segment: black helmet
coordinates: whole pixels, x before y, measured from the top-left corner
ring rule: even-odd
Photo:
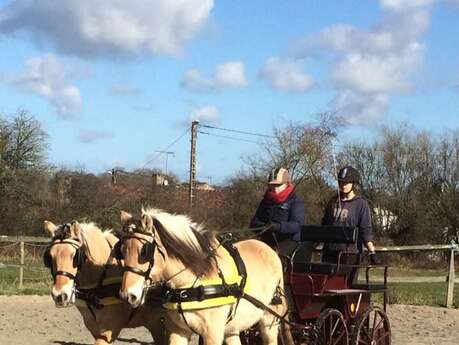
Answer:
[[[341,182],[351,183],[355,183],[359,184],[360,182],[360,175],[358,171],[354,168],[351,166],[346,166],[342,168],[341,168],[339,172],[338,173],[338,181]]]

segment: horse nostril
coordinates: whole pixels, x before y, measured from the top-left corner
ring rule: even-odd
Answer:
[[[128,301],[131,305],[135,305],[136,304],[138,299],[137,300],[137,296],[133,294],[129,294],[128,297]]]
[[[55,297],[55,301],[58,303],[62,303],[67,301],[68,297],[66,293],[62,293],[60,294]]]

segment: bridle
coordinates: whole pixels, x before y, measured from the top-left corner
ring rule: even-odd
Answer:
[[[130,233],[125,235],[116,243],[114,248],[115,254],[115,258],[118,260],[123,260],[123,255],[121,250],[121,246],[122,246],[126,240],[134,239],[142,243],[142,247],[139,256],[140,260],[148,261],[148,266],[147,270],[143,270],[139,268],[131,266],[123,265],[123,271],[131,272],[140,276],[144,277],[145,281],[149,280],[151,284],[150,273],[154,266],[154,256],[156,248],[161,255],[165,260],[165,255],[158,244],[153,233],[145,232],[139,230],[135,230]],[[147,236],[148,238],[142,237],[138,235]]]
[[[77,277],[82,265],[85,258],[85,254],[81,247],[82,245],[80,238],[66,238],[64,234],[59,234],[53,238],[52,243],[48,245],[43,255],[43,260],[44,266],[50,269],[55,282],[57,276],[60,275],[64,276],[76,282]],[[70,245],[75,249],[75,253],[73,259],[73,265],[77,270],[76,274],[73,274],[67,271],[60,270],[54,271],[52,259],[50,252],[52,247],[60,244],[66,244]],[[63,230],[70,226],[65,223]]]

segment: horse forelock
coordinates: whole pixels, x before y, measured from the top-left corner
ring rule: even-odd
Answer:
[[[188,216],[172,214],[155,209],[143,210],[143,212],[151,216],[161,241],[169,256],[179,260],[193,271],[194,273],[199,275],[207,273],[212,270],[213,266],[212,253],[212,243],[214,239],[213,235],[205,229],[202,225],[194,223]]]

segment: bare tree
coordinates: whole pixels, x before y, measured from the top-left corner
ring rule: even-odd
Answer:
[[[48,146],[47,141],[48,136],[42,128],[40,123],[36,120],[24,110],[20,110],[10,123],[5,121],[1,125],[0,147],[1,153],[1,158],[4,165],[13,170],[35,168],[41,168],[45,166]]]
[[[246,158],[252,171],[258,175],[265,175],[274,168],[281,166],[288,168],[291,174],[293,180],[296,185],[301,185],[307,180],[313,180],[317,181],[323,179],[325,173],[329,172],[329,166],[332,149],[332,143],[337,134],[338,126],[336,120],[331,114],[326,113],[318,116],[318,120],[314,123],[296,123],[290,122],[284,128],[274,127],[274,139],[267,141],[261,145],[261,154]]]

